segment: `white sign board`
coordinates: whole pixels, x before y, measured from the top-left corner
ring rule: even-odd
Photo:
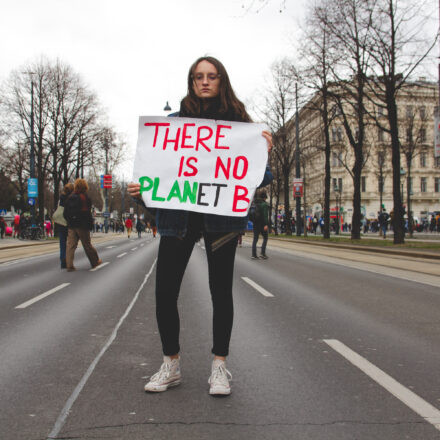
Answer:
[[[139,117],[139,133],[133,173],[133,181],[140,182],[142,197],[147,207],[183,210],[240,217],[246,215],[256,189],[263,180],[267,161],[267,143],[261,132],[266,128],[263,124],[171,117]]]

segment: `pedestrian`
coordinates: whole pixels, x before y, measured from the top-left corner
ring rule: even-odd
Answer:
[[[125,226],[127,230],[128,237],[129,239],[132,231],[133,223],[131,217],[128,217],[125,221]]]
[[[141,234],[143,229],[143,225],[140,219],[138,218],[136,222],[136,230],[138,234],[138,238],[141,238]]]
[[[3,216],[0,216],[0,231],[1,239],[4,239],[6,227],[7,227],[6,223]]]
[[[233,299],[232,294],[233,272],[238,233],[246,228],[247,217],[224,216],[177,210],[159,209],[156,212],[156,222],[161,236],[159,247],[156,272],[156,314],[164,357],[164,361],[158,372],[152,376],[144,388],[147,392],[160,392],[181,383],[179,332],[179,317],[177,303],[181,282],[195,243],[203,236],[208,261],[209,283],[213,307],[213,345],[212,352],[214,356],[209,381],[211,395],[227,395],[231,392],[225,360],[228,355],[233,321]],[[188,76],[188,92],[181,102],[180,111],[172,116],[246,122],[252,122],[242,102],[238,100],[231,86],[228,75],[223,65],[214,57],[201,57],[191,66]],[[131,196],[140,198],[140,183],[130,183],[127,188]],[[272,139],[269,132],[263,132],[263,136],[267,139],[268,149],[272,148]],[[267,170],[262,185],[270,183],[272,176]]]
[[[64,210],[65,203],[67,199],[71,194],[74,190],[74,185],[71,183],[67,183],[64,187],[61,193],[59,201],[59,206],[55,212],[53,217],[54,221],[57,225],[59,238],[60,256],[61,269],[67,269],[66,260],[66,248],[68,231],[67,222],[63,214]]]
[[[388,220],[390,217],[388,213],[387,213],[385,209],[383,209],[380,213],[379,211],[378,220],[383,236],[384,240],[386,237],[386,236],[388,225]]]
[[[20,216],[21,215],[17,214],[14,216],[13,225],[13,230],[14,230],[13,234],[13,238],[19,238],[20,236]]]
[[[94,268],[101,264],[102,260],[98,256],[97,251],[91,243],[90,232],[93,227],[93,218],[91,212],[91,201],[87,194],[88,189],[88,185],[85,179],[79,178],[74,181],[74,192],[69,196],[65,202],[64,211],[64,215],[68,224],[68,230],[66,256],[66,261],[67,271],[72,271],[76,270],[73,264],[75,251],[79,240],[81,240],[82,245],[92,267]]]
[[[268,206],[266,202],[267,194],[264,189],[257,192],[254,202],[255,204],[255,214],[253,224],[253,232],[252,255],[251,259],[258,259],[257,252],[257,244],[260,233],[263,238],[263,242],[261,248],[260,259],[268,259],[268,256],[266,254],[266,249],[268,238],[269,219],[268,212]]]

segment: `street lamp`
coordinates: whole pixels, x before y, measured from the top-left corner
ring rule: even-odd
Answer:
[[[340,224],[339,219],[339,213],[340,207],[339,209],[340,201],[340,190],[338,186],[336,185],[334,188],[335,195],[336,201],[336,235],[339,235]]]
[[[166,105],[163,110],[166,111],[170,111],[172,110],[168,102],[169,101],[166,101]]]

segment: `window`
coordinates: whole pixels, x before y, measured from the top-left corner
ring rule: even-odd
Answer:
[[[422,106],[421,106],[419,110],[420,114],[420,118],[423,120],[425,120],[426,116],[426,107]]]
[[[377,109],[377,112],[378,116],[383,116],[384,114],[384,108],[381,106],[380,105]]]
[[[332,128],[332,141],[335,142],[337,141],[337,133],[336,128]]]
[[[378,181],[378,189],[379,193],[383,193],[384,189],[384,178],[379,176]]]
[[[363,176],[361,178],[361,192],[366,192],[366,178],[367,177]]]
[[[436,192],[440,192],[440,177],[435,177],[435,179],[434,183],[435,183],[434,187],[434,191]]]
[[[335,191],[336,187],[341,194],[343,190],[343,182],[342,178],[332,178],[332,181],[333,191]]]
[[[383,130],[379,128],[378,131],[378,141],[380,142],[384,142],[384,130]]]
[[[411,176],[409,179],[409,188],[411,194],[413,190],[413,179]]]
[[[411,128],[407,128],[406,131],[406,139],[407,143],[412,143],[412,130]]]
[[[435,167],[440,168],[440,156],[438,157],[436,157],[435,160]]]
[[[427,157],[427,153],[425,152],[421,152],[420,155],[420,167],[424,168],[425,166],[426,168]]]
[[[333,152],[332,155],[332,167],[339,167],[343,164],[342,157],[342,153],[340,152]]]
[[[407,106],[406,109],[406,117],[409,118],[413,118],[413,107],[411,106]]]
[[[337,139],[338,141],[342,141],[342,129],[343,128],[339,127],[337,129]]]
[[[427,190],[427,178],[425,177],[421,177],[420,183],[421,183],[420,187],[420,191],[423,193],[425,193]]]
[[[426,130],[425,128],[421,128],[419,131],[419,134],[420,142],[426,142]]]

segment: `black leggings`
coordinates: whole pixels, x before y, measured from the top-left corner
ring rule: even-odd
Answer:
[[[163,236],[160,240],[156,274],[156,316],[164,354],[168,356],[177,354],[180,350],[179,339],[180,323],[177,304],[182,279],[196,240],[194,237],[188,236],[182,239]],[[213,241],[226,234],[222,233],[204,233],[205,244],[208,263],[210,291],[213,305],[213,344],[212,353],[218,356],[228,356],[233,320],[233,303],[232,290],[234,262],[237,243],[236,237],[229,241],[213,252],[211,246]]]

